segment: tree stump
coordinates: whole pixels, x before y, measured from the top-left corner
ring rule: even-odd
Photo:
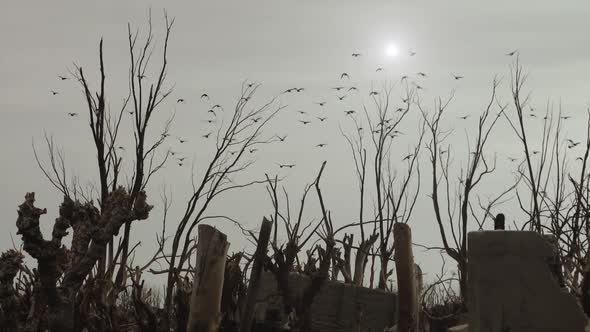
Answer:
[[[215,332],[219,330],[219,324],[221,316],[220,311],[226,259],[226,256],[229,245],[226,235],[217,230],[213,227],[208,225],[199,225],[198,232],[198,238],[197,257],[189,312],[189,316],[187,328],[187,332]]]
[[[396,267],[398,290],[398,313],[397,332],[416,332],[418,318],[416,314],[416,307],[417,296],[416,292],[415,271],[412,248],[411,233],[410,227],[404,223],[395,223],[393,229],[395,253],[394,258]]]

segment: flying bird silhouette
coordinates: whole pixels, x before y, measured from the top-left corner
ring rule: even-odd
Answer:
[[[463,78],[463,76],[455,75],[456,74],[451,74],[455,80],[459,80]]]
[[[295,90],[298,92],[300,92],[304,90],[304,88],[296,88]]]
[[[211,132],[208,133],[204,135],[201,136],[205,138],[209,138],[209,137],[211,134]]]
[[[206,97],[206,100],[209,100],[209,98],[208,94],[204,93],[200,96],[201,99],[205,99]]]
[[[187,141],[188,140],[184,139],[177,137],[177,138],[181,144],[187,142]]]
[[[292,168],[296,165],[294,164],[276,164],[281,168]]]
[[[49,91],[53,94],[51,95],[55,95],[54,96],[60,93],[58,92],[53,90]]]
[[[318,119],[322,122],[328,118],[326,117],[317,117],[317,119]]]
[[[427,75],[423,72],[419,72],[416,74],[422,77],[426,77]]]
[[[216,112],[212,109],[208,110],[208,113],[212,113],[215,117],[216,116]]]
[[[306,114],[308,113],[304,111],[298,111],[298,113],[303,114],[301,115]]]
[[[184,103],[185,101],[186,100],[182,98],[178,98],[180,99],[177,99],[177,103]]]
[[[381,67],[377,67],[379,68],[376,68],[376,72],[382,71],[385,70]]]
[[[222,108],[221,105],[217,104],[213,106],[212,105],[212,109],[219,108],[221,109]]]
[[[347,75],[349,74],[345,72],[341,74],[340,78],[343,79],[345,77],[348,79],[350,79],[349,75]]]
[[[461,117],[459,118],[464,120],[468,118],[469,117],[469,113],[468,115],[461,116]]]
[[[71,117],[77,116],[78,114],[79,113],[70,112],[66,113]]]
[[[349,115],[353,114],[356,112],[353,110],[349,110],[344,112],[346,113],[344,114]]]
[[[352,53],[352,57],[356,57],[354,58],[359,57],[362,55],[359,53]]]
[[[324,143],[319,143],[321,144],[317,144],[316,147],[321,147],[319,148],[324,147],[328,144]]]
[[[276,135],[274,136],[276,137],[282,142],[284,142],[287,136],[288,135],[283,136],[283,137]]]
[[[257,149],[250,149],[249,152],[251,153],[253,153],[259,150]]]
[[[516,54],[517,52],[518,54],[518,50],[513,50],[515,51],[512,51],[506,54],[508,56],[512,56]]]
[[[344,99],[347,95],[342,95],[344,96],[337,96],[337,97],[340,101]]]
[[[378,95],[378,92],[374,91],[371,91],[369,94],[369,96],[373,96]]]
[[[309,124],[310,122],[311,124],[311,121],[301,120],[298,121],[302,123],[305,125]]]
[[[352,90],[357,91],[358,90],[357,87],[352,86],[350,87],[349,88],[347,91],[351,91]]]
[[[327,103],[325,102],[316,102],[316,104],[318,104],[319,106],[323,106]]]
[[[409,154],[403,158],[402,161],[407,160],[409,160],[413,155],[414,154]]]
[[[61,80],[66,80],[69,78],[62,76],[58,75],[58,78]]]
[[[417,53],[415,51],[411,50],[409,53],[410,56],[413,56]]]
[[[339,90],[346,88],[342,86],[337,86],[339,87],[333,87],[332,89],[336,90],[337,91],[341,91]]]

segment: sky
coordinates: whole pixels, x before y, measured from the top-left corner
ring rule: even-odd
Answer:
[[[498,96],[504,103],[510,103],[510,51],[518,50],[521,62],[530,76],[525,89],[531,93],[533,108],[542,109],[549,103],[561,104],[563,111],[574,118],[564,126],[566,136],[579,140],[585,138],[584,115],[589,104],[590,40],[588,36],[590,5],[587,1],[496,1],[485,5],[471,1],[188,1],[55,1],[47,2],[20,1],[0,3],[0,152],[0,213],[4,221],[0,229],[0,249],[9,249],[16,240],[15,210],[29,190],[37,193],[37,206],[49,209],[41,222],[47,237],[62,197],[43,176],[34,159],[32,143],[46,162],[43,135],[50,134],[64,151],[69,172],[89,182],[98,178],[84,100],[79,85],[72,79],[61,81],[57,75],[68,76],[75,62],[96,82],[98,41],[103,37],[109,104],[116,109],[127,94],[127,23],[145,33],[147,15],[151,7],[156,43],[162,44],[164,8],[175,21],[170,41],[168,83],[175,88],[168,102],[161,105],[160,122],[175,112],[172,134],[189,140],[182,144],[172,138],[166,145],[189,159],[198,172],[211,156],[210,142],[201,137],[211,129],[205,121],[210,104],[234,105],[245,80],[262,83],[253,104],[260,104],[274,96],[286,107],[267,129],[268,134],[289,135],[284,143],[265,146],[252,157],[256,162],[243,179],[262,178],[264,174],[285,176],[284,184],[291,197],[299,197],[306,183],[313,181],[323,160],[328,161],[321,187],[337,226],[356,221],[359,203],[352,156],[339,128],[349,133],[352,127],[343,110],[372,108],[368,90],[385,82],[398,83],[402,74],[425,88],[419,92],[424,105],[432,108],[434,98],[456,92],[444,124],[455,131],[448,141],[457,153],[453,170],[458,171],[468,153],[466,139],[476,126],[476,119],[488,101],[493,76],[502,78]],[[134,227],[132,242],[142,242],[136,258],[139,264],[152,255],[162,218],[161,191],[166,188],[174,201],[168,218],[170,230],[182,214],[190,191],[190,168],[171,163],[152,181],[147,193],[155,208],[149,219]],[[487,151],[498,156],[498,170],[484,181],[476,193],[485,200],[503,190],[512,180],[514,167],[506,158],[521,153],[513,132],[505,120],[498,123]],[[262,217],[273,213],[263,185],[229,194],[213,205],[210,214],[221,213],[236,218],[249,228],[256,228]],[[441,243],[429,198],[427,181],[423,181],[416,210],[411,221],[414,242],[439,247]],[[390,155],[402,173],[405,166],[401,161],[415,143],[419,113],[412,113],[404,124],[407,131]],[[439,253],[414,247],[414,254],[428,280],[438,273],[441,263]],[[214,224],[228,234],[231,251],[253,248],[234,227],[219,220]],[[511,200],[495,212],[505,212],[509,224],[523,217]],[[359,90],[340,102],[331,87],[357,85]],[[310,198],[310,215],[320,215],[314,195]],[[421,159],[421,171],[427,180],[429,169],[425,155]],[[286,88],[305,87],[300,94],[281,94]],[[120,145],[131,147],[132,135],[128,130]],[[393,45],[400,51],[396,57],[388,56],[386,50]],[[297,164],[292,170],[278,169],[277,163]],[[199,99],[203,92],[212,97],[209,104]],[[538,125],[531,121],[531,135],[538,135]],[[303,126],[298,120],[311,118],[311,126]],[[350,81],[339,79],[344,71],[350,75]],[[327,116],[326,122],[316,121],[316,116]],[[81,115],[69,118],[67,112],[77,112]],[[355,52],[363,54],[358,59],[350,56]],[[425,72],[428,76],[420,79],[417,72]],[[314,104],[326,100],[325,108]],[[303,117],[298,114],[299,109],[309,113]],[[455,81],[451,74],[465,76]],[[153,60],[154,66],[161,60],[156,55]],[[177,98],[184,98],[186,103],[176,103]],[[320,143],[328,144],[322,149],[315,146]]]

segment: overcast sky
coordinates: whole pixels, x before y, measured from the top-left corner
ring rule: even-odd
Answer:
[[[477,116],[488,101],[493,75],[504,77],[500,90],[501,100],[509,102],[509,64],[515,59],[504,54],[517,49],[530,79],[526,88],[532,92],[532,106],[542,110],[548,101],[562,104],[564,112],[574,117],[565,127],[567,137],[582,139],[585,133],[583,117],[589,103],[590,43],[590,4],[586,1],[496,1],[485,6],[475,1],[185,1],[19,1],[0,4],[0,150],[2,154],[0,173],[1,249],[11,248],[11,235],[16,241],[15,211],[27,191],[37,192],[37,205],[49,209],[43,220],[46,237],[57,214],[61,198],[36,166],[31,144],[34,139],[44,157],[43,132],[50,133],[65,151],[69,172],[91,182],[97,173],[85,105],[79,86],[73,79],[60,81],[58,75],[68,76],[74,62],[82,66],[91,77],[96,77],[98,40],[104,38],[108,101],[116,109],[127,94],[127,22],[145,32],[147,12],[152,8],[156,42],[162,42],[163,8],[176,19],[169,47],[169,84],[175,87],[169,102],[162,105],[161,120],[176,111],[172,134],[189,140],[182,145],[172,139],[166,144],[196,164],[197,175],[210,156],[206,141],[200,136],[210,131],[207,110],[215,102],[229,108],[235,104],[243,80],[263,83],[254,104],[260,104],[275,95],[286,108],[267,130],[268,134],[289,135],[285,143],[266,146],[252,156],[257,162],[243,179],[264,177],[264,173],[283,175],[294,204],[305,184],[312,181],[324,159],[328,162],[322,185],[327,204],[337,225],[356,221],[358,208],[357,185],[350,151],[338,127],[351,129],[343,110],[371,107],[369,94],[371,83],[398,82],[403,74],[424,88],[420,93],[423,104],[431,106],[433,98],[457,91],[444,125],[456,131],[449,140],[457,154],[455,158],[457,169],[468,152],[464,136],[475,128]],[[190,190],[190,168],[171,163],[152,183],[148,197],[156,207],[151,218],[134,227],[133,241],[142,241],[137,263],[151,255],[162,212],[159,194],[165,184],[173,196],[169,230],[179,220]],[[505,121],[499,122],[487,152],[498,155],[498,169],[477,192],[484,199],[501,191],[511,181],[513,165],[506,158],[519,155],[520,147],[515,143],[515,136]],[[249,227],[257,227],[262,217],[273,212],[263,186],[231,194],[213,206],[212,214],[222,212],[240,220]],[[411,222],[415,242],[440,246],[440,240],[429,199],[427,182],[423,180],[418,207]],[[413,113],[404,125],[407,133],[393,149],[391,157],[402,173],[406,164],[400,162],[414,144],[418,113]],[[438,271],[440,259],[437,254],[415,249],[416,259],[430,277]],[[215,224],[228,234],[232,251],[250,247],[239,232],[221,221]],[[340,102],[331,87],[358,85],[359,90]],[[498,209],[507,214],[509,224],[523,215],[509,206]],[[310,196],[310,215],[319,215],[315,195]],[[280,93],[289,87],[305,87],[302,93],[285,95]],[[388,56],[386,50],[392,44],[400,51],[396,57]],[[296,163],[292,170],[279,169],[275,163]],[[131,147],[132,135],[129,131],[120,144]],[[424,157],[420,168],[426,179],[429,169]],[[209,104],[198,99],[203,92],[212,96]],[[341,72],[350,73],[350,80],[340,81]],[[313,120],[307,127],[297,121],[304,118]],[[393,103],[401,103],[398,88]],[[328,116],[326,122],[319,122],[315,116]],[[427,72],[427,78],[416,77],[417,72]],[[68,117],[67,112],[80,112],[78,117]],[[186,99],[184,104],[176,104],[177,97]],[[474,114],[462,122],[458,116]],[[363,53],[359,58],[350,57],[353,52]],[[465,77],[454,81],[451,73]],[[314,102],[327,101],[323,109]],[[315,148],[318,143],[328,143],[325,148]],[[374,217],[369,209],[365,218]],[[298,110],[309,113],[299,117]]]

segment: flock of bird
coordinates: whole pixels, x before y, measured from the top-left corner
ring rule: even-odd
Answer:
[[[331,88],[335,93],[335,100],[342,101],[348,97],[351,93],[358,93],[359,88],[352,84],[343,84],[350,82],[351,76],[348,72],[342,72],[339,77],[342,84]],[[298,110],[297,112],[300,116],[299,122],[304,126],[310,125],[313,119],[317,120],[322,123],[328,121],[328,116],[322,115],[318,115],[310,117],[307,111]],[[219,112],[223,112],[223,107],[219,104],[213,104],[208,107],[207,114],[211,114],[213,117],[202,121],[210,124],[215,123]],[[283,91],[282,94],[297,94],[307,90],[303,87],[292,87]],[[181,156],[178,152],[170,151],[170,154],[175,157],[178,165],[183,166],[187,157]],[[571,149],[576,147],[581,143],[567,138],[567,147]],[[297,165],[288,163],[278,163],[278,168],[292,168]],[[206,93],[201,93],[200,100],[204,102],[209,102],[211,97]],[[357,112],[353,109],[344,109],[344,116],[352,116]],[[323,109],[329,102],[325,100],[313,102]],[[529,112],[526,116],[533,118],[537,118],[534,108],[530,107]],[[465,77],[451,72],[451,77],[456,81],[463,79]],[[200,135],[204,139],[209,139],[214,131],[210,129],[207,133]],[[279,142],[285,142],[287,135],[274,135]],[[186,138],[174,136],[181,145],[189,141]],[[418,72],[415,74],[417,78],[426,78],[428,75],[424,72]],[[415,89],[420,90],[424,88],[415,81],[411,82]],[[379,95],[378,91],[371,90],[368,94],[369,97],[375,97]],[[356,59],[361,58],[364,54],[355,52],[350,55]],[[323,148],[327,146],[326,142],[321,142],[314,145],[318,148]],[[177,98],[176,104],[182,104],[186,103],[186,98]],[[400,83],[410,79],[410,75],[401,76]],[[513,56],[518,54],[518,49],[505,54],[508,56]],[[75,117],[79,115],[75,112],[67,112],[68,117]],[[58,96],[60,91],[50,90],[51,96]],[[404,134],[397,130],[392,132],[392,137]],[[62,81],[70,79],[65,76],[57,75],[58,79]],[[467,114],[459,117],[460,120],[466,120],[471,114]],[[374,72],[381,72],[385,70],[383,67],[377,67]],[[401,161],[410,159],[413,154],[408,154]],[[255,153],[258,149],[253,148],[248,150],[249,153]],[[415,56],[416,52],[410,49],[409,56]],[[565,115],[560,118],[566,120],[572,117],[568,115]],[[260,121],[262,117],[250,119],[254,122]],[[402,98],[402,102],[405,104],[411,102],[407,99]],[[402,112],[404,108],[398,107],[395,112]],[[507,157],[512,162],[517,161],[517,158]],[[541,152],[537,150],[532,150],[533,155],[535,155]],[[249,83],[247,87],[251,88],[255,83]],[[117,149],[124,150],[124,147],[118,145]],[[126,111],[132,115],[134,111]],[[357,127],[359,131],[363,129],[362,127]],[[542,119],[547,120],[547,115]],[[233,155],[237,152],[229,152]],[[583,159],[578,156],[577,160]],[[379,132],[378,129],[373,132]],[[171,136],[167,134],[164,136]]]

